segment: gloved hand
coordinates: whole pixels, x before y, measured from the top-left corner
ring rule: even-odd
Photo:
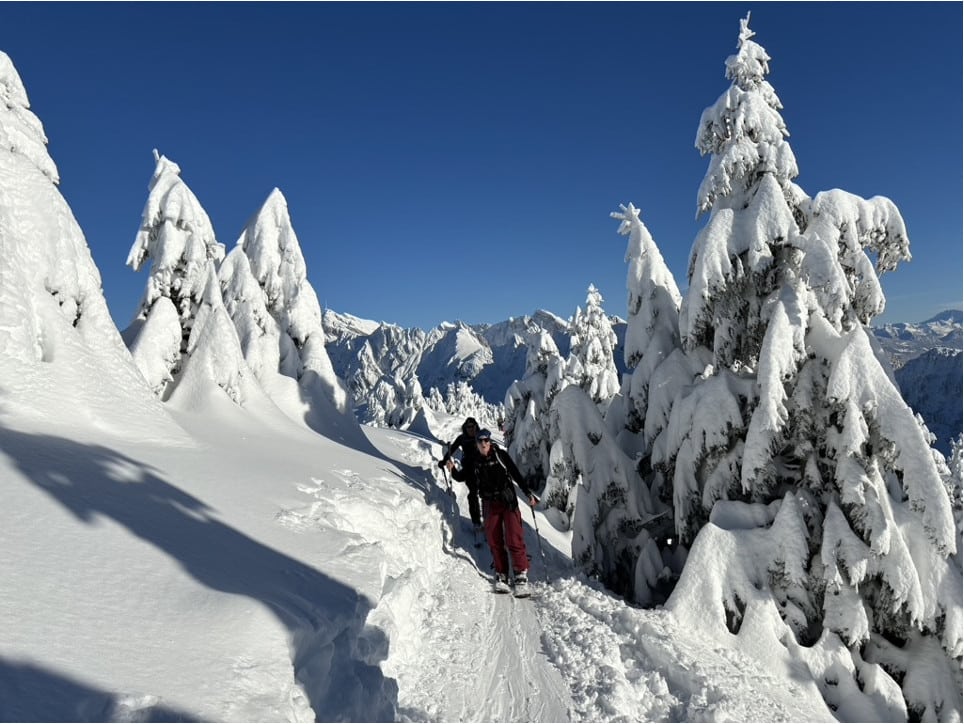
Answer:
[[[438,462],[438,467],[441,468],[445,468],[447,460],[443,458],[443,459]]]

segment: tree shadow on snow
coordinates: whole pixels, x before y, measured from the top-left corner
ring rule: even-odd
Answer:
[[[157,705],[153,697],[125,697],[95,689],[60,675],[55,674],[28,663],[18,663],[0,658],[0,722],[130,721],[165,722],[197,721],[199,717],[177,710]]]
[[[156,469],[104,446],[82,444],[60,437],[24,433],[0,428],[0,450],[18,466],[22,474],[84,522],[93,522],[97,516],[106,516],[175,559],[194,579],[214,590],[245,596],[265,604],[290,632],[293,667],[318,720],[393,721],[397,711],[397,682],[383,676],[377,664],[387,656],[389,642],[381,631],[364,625],[372,603],[362,595],[299,561],[263,545],[212,517],[212,511],[201,501],[162,479]],[[76,695],[85,701],[86,694],[78,689]],[[61,688],[70,697],[70,686]]]

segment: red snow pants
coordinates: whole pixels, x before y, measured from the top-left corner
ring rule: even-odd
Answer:
[[[518,507],[513,508],[503,501],[495,500],[483,500],[484,524],[487,540],[492,556],[496,573],[509,574],[509,556],[511,555],[512,571],[517,574],[528,570],[529,564],[524,539],[521,515]]]

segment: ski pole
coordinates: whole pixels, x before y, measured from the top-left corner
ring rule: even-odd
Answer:
[[[446,483],[446,491],[448,494],[450,502],[450,511],[457,519],[458,515],[456,508],[456,495],[452,486],[451,482],[447,473],[447,469],[443,466],[442,468],[443,472],[443,477]]]
[[[530,510],[532,514],[533,522],[536,534],[537,543],[543,564],[546,584],[549,582],[549,574],[546,559],[541,540],[541,536],[539,531],[535,513],[534,506],[530,506]]]
[[[442,477],[445,478],[445,488],[446,492],[454,498],[455,496],[455,492],[452,488],[452,482],[449,478],[448,470],[442,467]]]

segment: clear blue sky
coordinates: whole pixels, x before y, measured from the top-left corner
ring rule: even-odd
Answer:
[[[49,150],[61,173],[61,188],[88,239],[114,320],[122,330],[134,314],[147,277],[124,266],[146,199],[155,148],[178,164],[229,251],[246,222],[275,186],[284,192],[321,304],[368,319],[429,328],[441,321],[494,322],[545,308],[566,318],[583,305],[590,282],[601,290],[607,312],[626,316],[625,241],[608,215],[621,203],[634,202],[682,288],[691,244],[706,218],[695,219],[696,193],[709,162],[693,148],[700,113],[725,91],[724,60],[735,51],[740,19],[752,10],[751,26],[772,58],[770,80],[780,97],[801,174],[797,181],[809,195],[831,188],[892,198],[907,221],[914,261],[884,278],[888,321],[919,321],[962,300],[962,3],[271,3],[150,3],[3,3],[0,7],[0,48],[12,58],[49,139]]]

